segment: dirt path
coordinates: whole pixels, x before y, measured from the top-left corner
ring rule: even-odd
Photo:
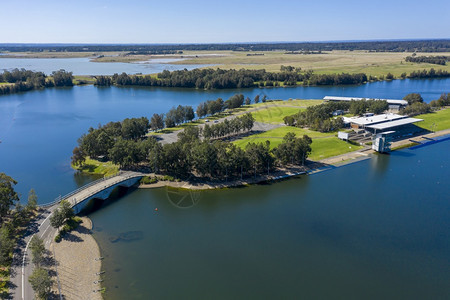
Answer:
[[[67,234],[60,243],[52,242],[49,249],[53,250],[55,258],[57,262],[57,270],[62,292],[64,299],[94,299],[103,299],[101,293],[97,291],[100,290],[100,275],[96,275],[101,271],[100,251],[95,239],[91,236],[92,222],[88,217],[82,217],[83,221],[77,229]],[[53,289],[57,290],[57,284]]]

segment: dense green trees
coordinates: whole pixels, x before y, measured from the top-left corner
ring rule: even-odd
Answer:
[[[306,135],[301,138],[296,138],[296,135],[293,133],[287,133],[284,137],[282,143],[273,151],[277,159],[282,165],[293,164],[304,164],[307,157],[311,151],[311,147],[312,139]]]
[[[164,120],[164,114],[158,114],[154,113],[150,120],[150,128],[155,131],[163,129],[165,125]]]
[[[331,119],[333,112],[337,110],[348,110],[350,107],[350,103],[346,102],[328,102],[322,104],[308,107],[305,111],[300,111],[294,115],[285,117],[284,120],[286,124],[292,126],[305,127],[309,127],[310,129],[325,132],[336,130],[343,126],[343,122],[341,117],[333,118]]]
[[[178,107],[174,107],[166,113],[164,121],[167,127],[173,127],[183,123],[192,121],[195,117],[194,111],[192,107],[190,106],[185,106],[179,105]]]
[[[72,72],[65,72],[67,71],[60,69],[62,70],[52,72],[53,82],[54,80],[54,85],[58,87],[69,86],[73,86],[73,77]]]
[[[442,65],[446,65],[446,62],[450,60],[450,57],[448,56],[408,56],[404,59],[408,62],[422,63],[426,63]]]
[[[227,136],[239,134],[243,131],[250,131],[254,124],[254,119],[251,113],[247,113],[240,117],[237,117],[230,120],[226,119],[222,122],[217,124],[210,125],[206,124],[203,130],[203,136],[208,139],[211,138],[213,139],[226,137]]]
[[[108,80],[103,75],[96,78],[96,85],[101,86],[108,86],[112,84],[120,86],[132,85],[143,86],[178,87],[205,89],[221,89],[238,88],[257,87],[255,86],[268,87],[279,86],[281,82],[286,86],[295,86],[299,82],[303,82],[304,85],[333,85],[360,84],[367,81],[367,77],[364,73],[352,74],[343,73],[341,74],[316,74],[311,70],[302,71],[297,68],[287,66],[280,72],[268,72],[263,69],[259,70],[252,70],[242,69],[238,70],[206,69],[183,70],[170,72],[166,70],[160,73],[156,77],[149,75],[129,75],[125,73],[120,74],[115,74]],[[233,102],[239,99],[232,99]]]
[[[0,173],[0,223],[2,222],[4,217],[9,213],[11,208],[19,199],[18,194],[15,192],[14,187],[17,183],[14,179],[4,173]]]
[[[423,103],[423,99],[421,95],[417,93],[411,93],[407,95],[402,99],[405,100],[409,103],[407,104],[410,105],[417,102]]]
[[[442,94],[441,94],[440,98],[436,100],[431,101],[430,104],[431,107],[437,108],[446,106],[450,106],[450,93],[444,93]]]
[[[413,79],[435,78],[446,78],[450,77],[450,73],[448,71],[440,69],[436,71],[433,67],[429,70],[420,70],[411,72],[407,77]]]
[[[363,99],[361,100],[355,101],[351,101],[350,103],[349,112],[352,114],[362,116],[363,114],[368,112],[376,114],[380,114],[389,109],[389,105],[388,105],[387,101],[381,100],[367,100]]]
[[[67,200],[63,200],[65,201],[61,201],[59,207],[55,209],[50,218],[50,223],[52,227],[57,228],[61,227],[66,221],[74,216],[74,212],[70,204]]]

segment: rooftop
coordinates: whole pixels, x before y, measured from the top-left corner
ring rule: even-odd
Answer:
[[[410,124],[418,122],[423,121],[423,119],[411,118],[403,118],[405,119],[400,119],[377,124],[368,126],[366,127],[378,130],[384,130],[386,129],[404,125]]]
[[[376,115],[368,117],[353,117],[349,118],[347,117],[343,117],[343,119],[345,123],[352,123],[357,124],[361,126],[373,125],[379,123],[393,121],[395,120],[407,118],[408,117],[396,114],[390,113],[388,114],[384,114]]]
[[[353,101],[351,100],[359,101],[364,99],[369,100],[384,100],[388,102],[388,104],[402,105],[406,106],[408,103],[407,101],[403,100],[393,99],[373,98],[368,98],[352,97],[348,97],[330,96],[326,96],[322,99],[330,101]]]

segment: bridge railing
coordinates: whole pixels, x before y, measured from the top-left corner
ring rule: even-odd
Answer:
[[[44,204],[38,206],[42,208],[47,208],[52,206],[60,202],[61,201],[66,199],[86,189],[99,183],[114,177],[115,177],[119,176],[128,172],[125,171],[119,171],[118,173],[108,176],[99,179],[89,183],[67,194],[63,196],[58,196],[54,201]],[[127,175],[129,176],[124,177],[124,179],[128,179],[137,175],[134,173],[131,175]]]

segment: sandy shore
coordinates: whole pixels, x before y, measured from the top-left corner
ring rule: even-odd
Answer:
[[[60,243],[51,242],[50,249],[54,252],[54,256],[58,266],[57,267],[58,275],[61,286],[61,292],[65,299],[94,299],[103,299],[102,294],[97,291],[101,289],[100,279],[100,275],[96,275],[101,271],[100,250],[95,240],[91,235],[92,223],[88,217],[82,217],[83,221],[77,229],[67,234]],[[58,289],[56,282],[54,289],[56,292]]]

